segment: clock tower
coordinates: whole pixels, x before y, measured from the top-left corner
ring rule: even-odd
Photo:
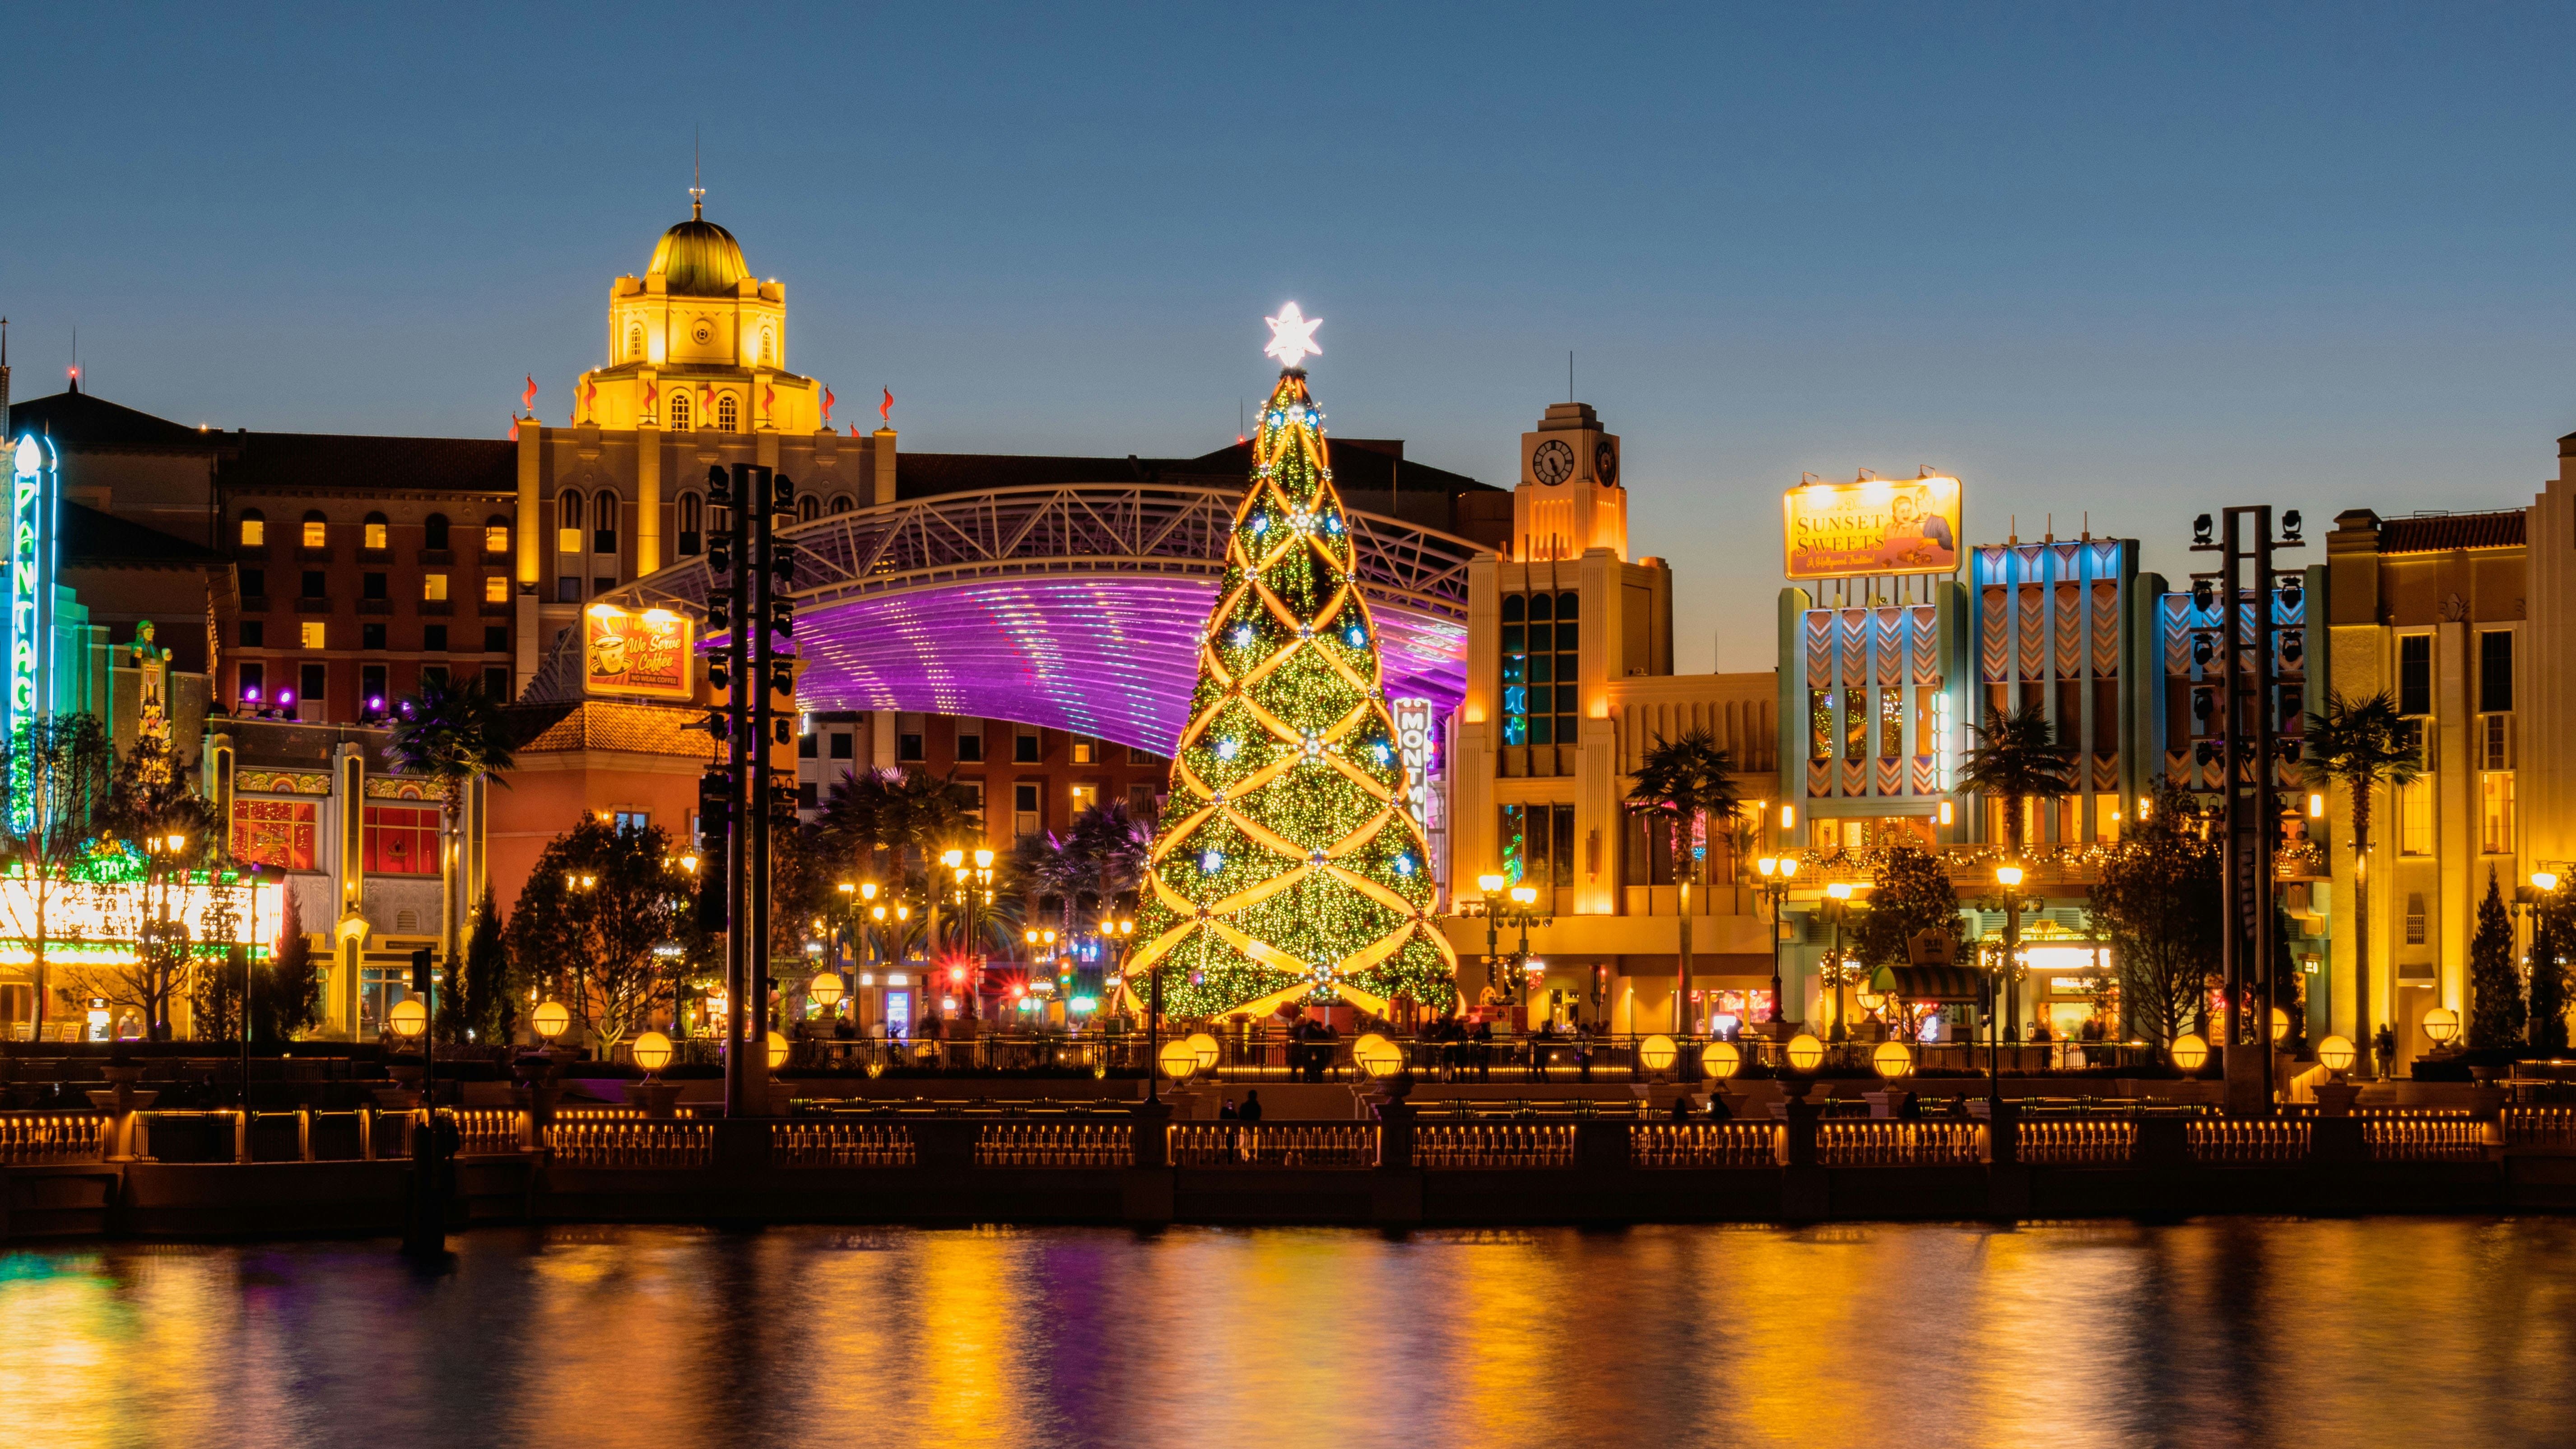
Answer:
[[[1521,435],[1522,471],[1514,496],[1513,559],[1522,562],[1576,559],[1592,548],[1609,549],[1623,562],[1627,559],[1627,500],[1621,473],[1620,438],[1603,431],[1594,409],[1586,403],[1550,404],[1535,430]]]

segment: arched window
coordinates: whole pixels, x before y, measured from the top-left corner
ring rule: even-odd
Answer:
[[[444,513],[433,512],[425,519],[425,548],[444,550],[450,547],[450,522]]]
[[[696,557],[702,550],[704,505],[700,495],[693,492],[685,492],[679,496],[677,504],[678,538],[678,555],[684,557]]]
[[[301,546],[307,548],[323,548],[328,547],[327,522],[324,514],[317,510],[309,510],[304,516],[301,532]]]
[[[239,522],[239,541],[242,547],[256,548],[265,546],[265,523],[263,511],[254,508],[242,511]]]
[[[853,510],[854,502],[851,496],[845,493],[833,495],[830,506],[830,512],[835,515],[848,513]]]
[[[389,548],[389,527],[386,515],[380,512],[370,512],[364,521],[362,532],[362,548],[370,550],[384,550]]]
[[[488,516],[484,528],[484,551],[487,556],[500,557],[508,554],[510,526],[507,519],[500,515]]]
[[[618,496],[612,491],[603,490],[595,496],[593,552],[613,556],[618,552],[618,527],[620,519],[620,505]]]
[[[691,399],[685,391],[674,390],[670,396],[669,409],[669,428],[675,431],[683,431],[691,429]]]
[[[761,333],[759,363],[764,366],[775,366],[774,336],[770,330],[764,328]]]
[[[809,522],[819,518],[821,509],[821,501],[811,493],[805,493],[798,501],[798,514],[800,521]]]
[[[575,490],[566,490],[559,499],[560,517],[560,527],[570,530],[580,528],[583,520],[584,495]]]
[[[639,322],[630,326],[627,343],[627,360],[639,360],[643,357],[645,349],[645,330]]]
[[[727,393],[719,396],[717,404],[717,425],[720,431],[738,431],[738,414],[736,398],[731,394]]]

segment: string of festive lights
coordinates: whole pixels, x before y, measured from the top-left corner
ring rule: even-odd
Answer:
[[[1216,603],[1200,639],[1197,683],[1176,756],[1171,795],[1154,845],[1131,971],[1159,976],[1167,1008],[1184,1015],[1263,1014],[1284,1003],[1351,1002],[1379,1012],[1397,995],[1440,1009],[1454,1003],[1455,955],[1430,915],[1432,892],[1426,841],[1403,801],[1405,778],[1384,690],[1379,632],[1351,578],[1355,551],[1304,372],[1289,367],[1264,408],[1255,440],[1251,486],[1238,510]],[[1312,351],[1312,323],[1288,310],[1299,356]]]

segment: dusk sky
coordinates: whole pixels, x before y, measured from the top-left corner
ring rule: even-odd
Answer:
[[[2317,535],[2343,507],[2479,509],[2527,502],[2576,420],[2576,10],[2503,7],[1785,7],[1770,12],[1549,7],[1196,7],[1080,17],[960,5],[784,11],[619,4],[572,18],[536,7],[378,12],[31,7],[10,17],[0,295],[20,399],[59,389],[75,331],[91,391],[184,422],[264,429],[501,436],[527,373],[560,423],[578,370],[602,361],[609,279],[642,269],[660,229],[686,216],[693,126],[702,134],[708,214],[737,233],[754,270],[787,286],[790,365],[835,387],[845,421],[891,386],[907,450],[1191,455],[1224,444],[1271,379],[1261,318],[1289,298],[1323,321],[1312,376],[1335,432],[1407,439],[1410,456],[1508,487],[1519,433],[1575,383],[1625,441],[1634,547],[1675,561],[1680,670],[1771,666],[1780,490],[1801,475],[1937,466],[1966,480],[1971,541],[2082,527],[2146,539],[2149,567],[2184,572],[2190,515],[2232,501],[2304,507]]]

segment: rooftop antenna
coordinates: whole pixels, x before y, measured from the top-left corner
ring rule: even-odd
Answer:
[[[693,209],[693,219],[702,219],[704,189],[702,184],[701,147],[698,127],[693,126],[693,169],[691,193]]]
[[[2017,514],[2008,514],[2008,544],[2018,545],[2017,525]]]
[[[1246,426],[1247,418],[1245,403],[1240,396],[1238,402],[1238,446],[1247,440]]]
[[[2053,520],[2053,512],[2044,515],[2046,521],[2044,541],[2054,543]]]
[[[1569,403],[1573,403],[1576,397],[1575,386],[1574,351],[1569,349],[1568,358],[1568,397]]]

